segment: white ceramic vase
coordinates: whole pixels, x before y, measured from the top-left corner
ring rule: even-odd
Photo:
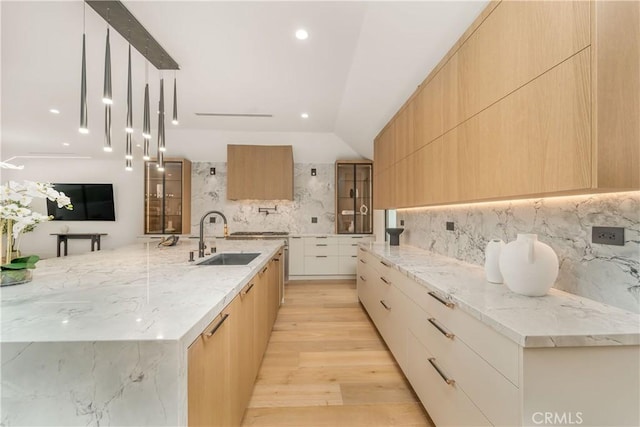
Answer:
[[[518,234],[516,240],[505,245],[499,259],[500,270],[506,284],[510,290],[516,293],[528,296],[544,296],[556,281],[559,265],[557,256],[551,247],[537,240],[537,234]]]
[[[499,263],[500,254],[505,245],[505,243],[500,239],[491,239],[487,245],[485,251],[485,273],[487,281],[498,284],[503,283],[503,277],[500,270]]]

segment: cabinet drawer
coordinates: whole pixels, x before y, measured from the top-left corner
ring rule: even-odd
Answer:
[[[357,256],[358,254],[358,244],[356,243],[352,243],[348,245],[344,244],[340,244],[338,247],[338,251],[340,256]]]
[[[419,341],[413,334],[408,332],[408,360],[407,377],[424,406],[437,426],[487,426],[492,425],[460,388],[456,382],[449,384],[445,382],[445,378],[456,380],[453,376],[442,367],[440,361],[431,354]],[[442,373],[437,372],[436,367],[440,369]]]
[[[304,242],[306,247],[311,247],[317,244],[336,245],[338,244],[338,238],[335,236],[316,236],[312,237],[304,237]]]
[[[341,245],[345,245],[349,246],[353,244],[357,244],[367,242],[372,242],[374,237],[370,236],[339,236],[338,238],[340,246]]]
[[[437,319],[440,324],[453,333],[491,365],[517,386],[519,385],[519,349],[518,345],[457,307],[449,307],[443,302],[447,299],[439,292],[434,292],[410,279],[402,290],[425,311]]]
[[[307,256],[324,255],[328,255],[339,256],[338,244],[325,242],[323,243],[319,243],[309,244],[305,245],[305,255]]]
[[[357,255],[353,255],[341,255],[339,259],[339,274],[344,275],[355,275],[356,273],[358,260],[357,262]]]
[[[339,256],[333,256],[317,255],[315,256],[305,256],[305,266],[304,270],[306,275],[333,275],[338,274],[339,266]]]
[[[517,425],[519,421],[518,388],[459,339],[453,332],[449,330],[435,317],[413,304],[407,311],[409,319],[408,323],[410,331],[424,347],[428,348],[431,354],[438,360],[438,364],[455,378],[456,383],[494,425]]]

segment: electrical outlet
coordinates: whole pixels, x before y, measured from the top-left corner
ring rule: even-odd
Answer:
[[[216,217],[211,216],[210,218],[209,216],[209,222],[212,223],[216,223]]]
[[[311,217],[311,222],[313,223],[317,223],[318,221],[317,217]]]
[[[215,167],[211,167],[210,170],[210,175],[216,175],[216,169]]]
[[[624,246],[624,227],[598,227],[594,226],[592,229],[592,243],[611,245]]]
[[[400,221],[400,226],[404,226],[405,222],[402,218]]]
[[[446,230],[450,231],[454,231],[455,227],[455,226],[454,222],[451,222],[447,221],[446,224]]]

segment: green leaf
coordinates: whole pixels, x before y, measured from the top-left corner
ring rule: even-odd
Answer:
[[[15,258],[8,264],[1,265],[0,268],[3,270],[13,270],[32,269],[36,268],[35,264],[40,260],[39,256],[35,255],[30,255],[30,256]]]

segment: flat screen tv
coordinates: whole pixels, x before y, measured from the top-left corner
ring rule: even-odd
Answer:
[[[113,190],[112,184],[77,184],[55,183],[54,189],[61,192],[70,197],[73,210],[68,210],[64,208],[58,208],[56,203],[51,201],[47,200],[47,214],[53,216],[53,220],[70,221],[115,221],[115,216]]]

